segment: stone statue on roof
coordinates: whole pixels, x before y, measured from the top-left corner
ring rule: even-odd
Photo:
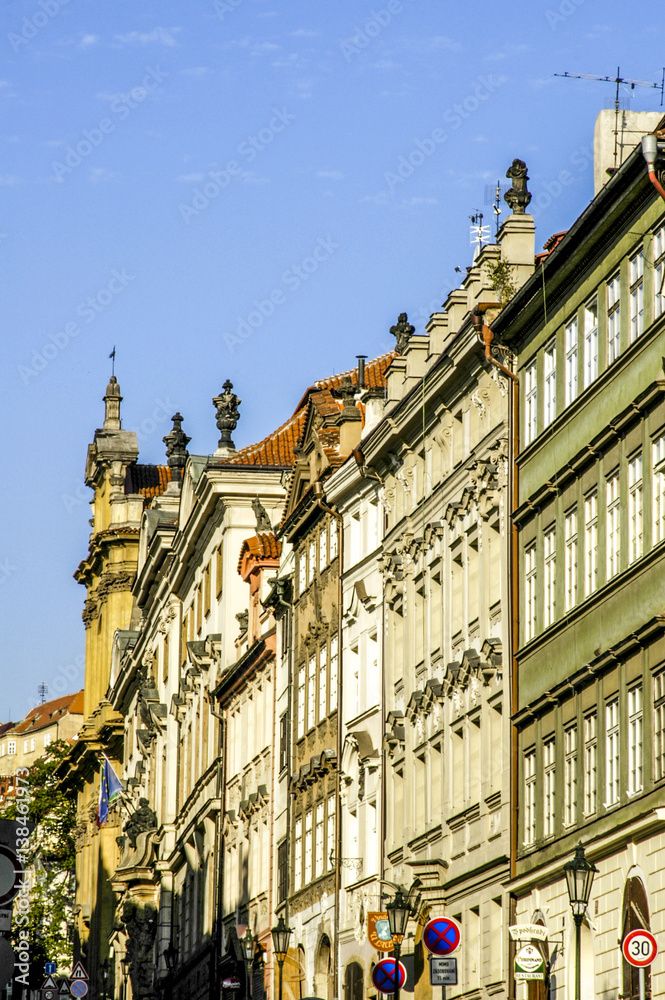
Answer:
[[[166,453],[171,474],[172,482],[182,482],[182,475],[188,455],[187,445],[191,439],[182,429],[182,415],[177,411],[172,417],[173,427],[169,434],[163,437],[163,441],[166,445]]]
[[[272,532],[272,526],[267,512],[263,506],[258,496],[256,496],[251,505],[256,518],[256,525],[257,533],[266,532]]]
[[[390,332],[396,337],[396,350],[398,354],[402,354],[410,338],[415,331],[415,327],[408,322],[407,312],[399,314],[397,324],[391,327]]]
[[[516,158],[506,173],[506,177],[511,180],[512,184],[511,188],[505,193],[504,199],[509,206],[513,214],[525,214],[527,206],[529,205],[532,196],[527,187],[528,176],[527,167],[524,161]]]
[[[224,384],[222,393],[212,399],[217,412],[216,424],[221,434],[218,445],[218,451],[236,451],[235,446],[230,435],[237,425],[239,417],[239,407],[241,400],[232,392],[233,384],[227,379]]]

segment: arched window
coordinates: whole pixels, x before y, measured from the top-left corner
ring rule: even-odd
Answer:
[[[641,879],[637,875],[627,878],[624,892],[622,940],[629,931],[639,928],[650,930],[650,920],[648,902],[645,887]],[[623,958],[623,994],[624,1000],[639,1000],[639,970],[631,965]],[[645,972],[645,995],[648,1000],[652,998],[650,967],[646,967]]]
[[[323,935],[319,943],[317,954],[315,972],[315,989],[316,995],[320,998],[326,998],[326,1000],[332,1000],[333,980],[331,965],[331,946],[330,941],[327,935]]]
[[[345,977],[345,1000],[364,1000],[364,994],[363,971],[361,965],[355,961],[346,966]]]

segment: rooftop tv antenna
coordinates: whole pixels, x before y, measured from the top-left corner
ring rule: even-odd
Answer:
[[[649,81],[634,80],[620,76],[620,67],[617,67],[617,73],[615,77],[585,74],[555,73],[553,76],[601,82],[615,83],[615,129],[614,168],[617,169],[619,142],[618,137],[619,133],[618,120],[620,108],[619,95],[621,85],[629,86],[632,91],[637,87],[641,87],[660,90],[660,105],[663,106],[665,90],[665,67],[663,68],[661,83]]]
[[[489,184],[485,184],[485,205],[492,205],[492,209],[495,216],[496,232],[497,238],[500,227],[500,217],[502,212],[501,201],[503,196],[510,187],[507,183],[497,180],[496,186]]]
[[[40,698],[40,704],[45,704],[46,695],[48,691],[48,686],[43,682],[38,685],[38,694]]]
[[[489,235],[489,226],[483,226],[483,213],[478,210],[469,217],[471,221],[470,234],[470,241],[471,245],[476,245],[479,252],[482,248],[484,243],[487,239]],[[475,260],[475,252],[474,257]]]

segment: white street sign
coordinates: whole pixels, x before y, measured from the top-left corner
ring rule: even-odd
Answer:
[[[430,984],[433,986],[457,985],[457,959],[446,957],[430,957]]]

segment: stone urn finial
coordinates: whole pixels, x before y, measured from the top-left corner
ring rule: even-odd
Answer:
[[[166,445],[166,453],[168,461],[168,465],[171,470],[171,481],[179,484],[182,480],[182,474],[189,454],[187,446],[191,439],[182,429],[182,415],[177,411],[172,417],[173,427],[169,434],[163,437],[163,441]]]
[[[528,174],[525,162],[516,158],[506,173],[506,177],[511,180],[512,184],[511,188],[505,193],[504,199],[509,206],[513,214],[525,214],[532,197],[527,188]]]
[[[217,453],[225,454],[234,452],[236,449],[231,437],[232,431],[236,428],[239,417],[239,407],[241,400],[232,391],[233,385],[228,378],[223,385],[223,392],[212,400],[217,412],[216,424],[220,432],[220,436]]]

